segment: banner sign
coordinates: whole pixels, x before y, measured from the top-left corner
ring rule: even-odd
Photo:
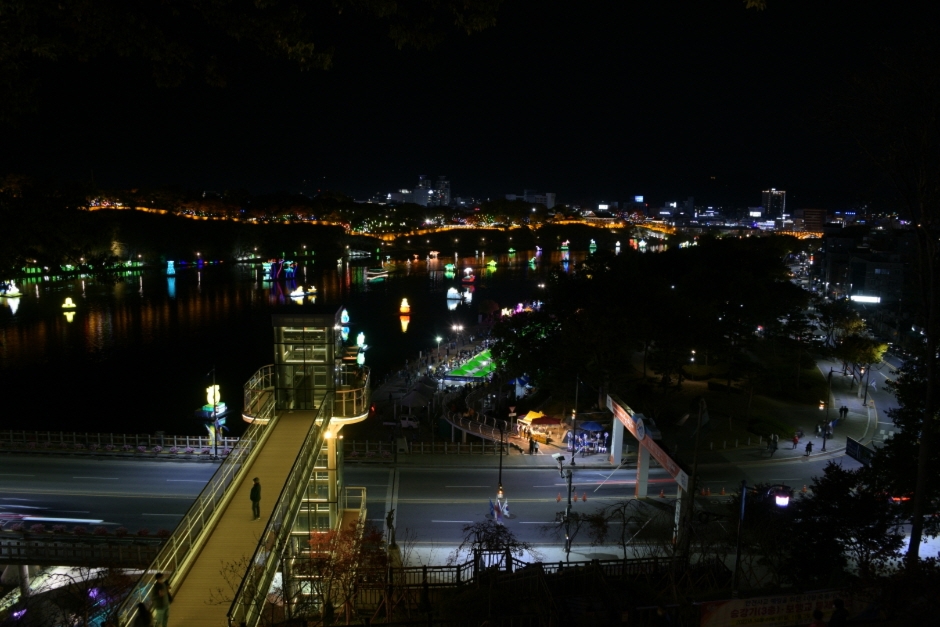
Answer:
[[[824,620],[828,621],[833,609],[833,600],[840,597],[846,601],[846,609],[850,609],[849,600],[845,593],[837,590],[831,590],[800,594],[772,596],[709,602],[702,603],[700,607],[700,627],[789,627],[795,625],[807,625],[813,620],[812,612],[818,608],[824,612]]]

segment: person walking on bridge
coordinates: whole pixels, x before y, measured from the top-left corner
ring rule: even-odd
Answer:
[[[163,573],[158,573],[154,576],[155,581],[151,590],[151,600],[154,616],[154,627],[167,627],[168,622],[170,605],[172,601],[172,596],[168,584],[165,582]]]
[[[261,485],[258,477],[253,478],[253,485],[250,492],[250,498],[252,505],[253,520],[260,520]]]

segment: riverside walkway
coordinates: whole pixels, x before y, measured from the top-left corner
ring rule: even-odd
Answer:
[[[237,565],[233,572],[243,572],[252,555],[284,485],[316,416],[317,411],[295,411],[279,416],[265,444],[246,472],[241,473],[240,485],[230,487],[233,494],[210,537],[182,581],[170,580],[174,601],[171,608],[169,625],[192,627],[225,625],[231,601],[236,592],[226,580],[223,572],[228,567]],[[262,487],[261,520],[253,521],[249,496],[253,477],[259,477]],[[230,583],[237,587],[240,579]]]

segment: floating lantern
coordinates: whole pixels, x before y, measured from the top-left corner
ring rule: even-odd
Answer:
[[[67,297],[64,302],[62,306],[65,309],[74,309],[76,306],[71,297]]]
[[[341,338],[344,342],[348,340],[349,336],[349,331],[350,331],[348,326],[344,326],[342,327],[341,328]]]
[[[408,302],[407,298],[403,298],[401,302],[400,309],[400,313],[405,315],[410,314],[410,306]]]
[[[71,323],[74,319],[75,313],[74,311],[65,311],[64,314],[66,318],[67,322]]]
[[[361,332],[357,335],[357,339],[356,342],[357,346],[361,348],[365,345],[365,336],[363,332]]]
[[[341,313],[340,320],[340,321],[342,325],[348,325],[348,324],[350,320],[349,315],[346,309],[344,308]],[[348,328],[345,330],[348,335]]]

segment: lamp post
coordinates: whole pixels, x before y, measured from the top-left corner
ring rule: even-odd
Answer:
[[[743,524],[747,494],[747,485],[746,480],[742,480],[741,485],[740,498],[739,521],[736,542],[736,547],[734,567],[732,578],[732,597],[736,598],[738,594],[738,574],[740,570],[741,539],[743,528]],[[769,496],[773,495],[776,507],[785,508],[789,505],[790,494],[791,490],[787,485],[781,485],[770,486],[765,496]]]
[[[574,441],[572,448],[572,456],[570,464],[576,467],[575,456],[576,458],[578,439],[577,440],[576,422],[576,418],[578,403],[579,381],[579,374],[576,378],[576,389],[574,405],[572,412],[572,438]]]
[[[440,344],[443,338],[441,336],[437,336],[436,338],[437,346],[437,356],[439,362],[440,360]]]
[[[502,425],[500,425],[499,430],[500,435],[499,450],[499,464],[498,485],[497,500],[500,501],[504,498],[504,494],[502,482],[502,466],[503,444],[504,438]]]

